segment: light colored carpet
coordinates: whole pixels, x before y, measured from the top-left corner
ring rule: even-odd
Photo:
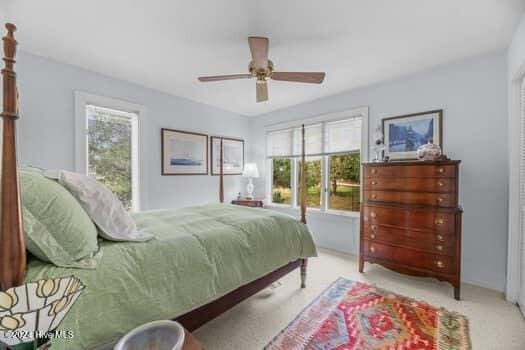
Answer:
[[[307,284],[306,289],[300,289],[299,271],[294,271],[280,280],[274,288],[269,288],[260,292],[194,332],[195,336],[201,341],[207,350],[244,350],[261,349],[325,288],[339,276],[354,280],[367,282],[400,294],[424,301],[435,306],[441,306],[465,315],[469,317],[473,349],[521,350],[525,349],[525,321],[516,306],[505,301],[503,295],[494,291],[466,284],[462,285],[462,301],[456,301],[453,297],[453,289],[449,284],[428,278],[415,278],[395,273],[376,265],[366,264],[364,275],[358,272],[356,257],[321,249],[320,256],[309,260]]]

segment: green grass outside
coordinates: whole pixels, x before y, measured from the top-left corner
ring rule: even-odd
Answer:
[[[329,198],[329,209],[352,211],[359,211],[360,207],[360,186],[344,185],[339,185],[336,194],[331,194]],[[320,187],[315,186],[307,189],[307,206],[311,208],[320,208],[320,204],[321,192]],[[291,204],[291,190],[288,188],[273,188],[273,203]]]

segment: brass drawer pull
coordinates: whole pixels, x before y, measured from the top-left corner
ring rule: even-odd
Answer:
[[[370,228],[371,230],[376,231],[377,229],[377,225],[371,225]]]
[[[438,203],[442,203],[444,199],[442,197],[438,197],[437,200]]]
[[[442,181],[438,181],[438,183],[437,183],[439,187],[441,187],[445,186],[445,183]]]
[[[435,225],[439,226],[444,225],[444,220],[441,218],[439,218],[435,220]]]
[[[372,174],[376,174],[377,173],[377,169],[372,169],[371,173],[372,171]]]
[[[371,182],[372,185],[377,185],[378,183],[378,182],[374,180],[374,181]]]
[[[437,245],[435,246],[436,250],[441,251],[443,251],[443,246],[441,245]]]
[[[371,197],[371,199],[376,199],[377,195],[376,197],[376,194],[372,194]]]
[[[371,212],[370,214],[371,218],[376,218],[377,216],[378,215],[374,212]]]
[[[444,173],[445,169],[441,167],[441,168],[438,169],[439,174],[440,173]]]
[[[373,239],[375,239],[376,238],[375,234],[370,234],[370,238]]]
[[[438,234],[437,236],[436,234],[436,239],[441,242],[445,241],[444,240],[444,237],[443,236]]]
[[[445,266],[444,262],[439,260],[437,260],[436,262],[435,260],[435,265],[439,268],[444,268]]]
[[[370,252],[374,253],[375,251],[375,247],[371,246],[370,248]]]

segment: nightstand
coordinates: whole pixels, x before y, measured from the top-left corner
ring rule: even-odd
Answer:
[[[231,201],[231,204],[244,206],[251,207],[255,207],[262,208],[264,207],[264,203],[263,200],[257,199],[237,199]]]

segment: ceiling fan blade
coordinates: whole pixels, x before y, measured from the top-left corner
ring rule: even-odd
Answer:
[[[229,75],[211,76],[207,76],[199,77],[198,80],[202,82],[206,82],[221,81],[226,80],[243,79],[250,78],[254,77],[250,74],[237,74],[233,75]]]
[[[272,72],[271,79],[275,80],[295,82],[310,83],[314,83],[319,84],[323,82],[325,76],[325,72]]]
[[[263,102],[268,100],[268,89],[266,80],[262,79],[258,79],[256,83],[256,101],[259,102]]]
[[[249,37],[248,40],[253,61],[254,68],[257,70],[266,70],[268,66],[268,57],[269,43],[269,39],[264,37]]]

